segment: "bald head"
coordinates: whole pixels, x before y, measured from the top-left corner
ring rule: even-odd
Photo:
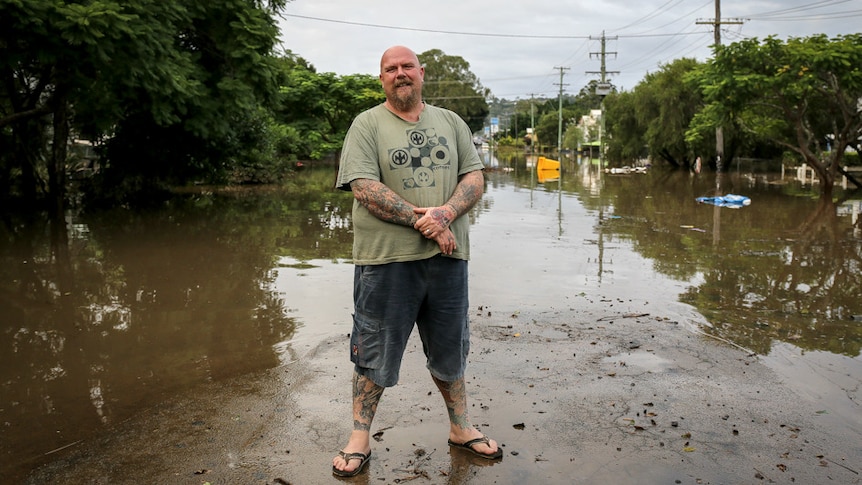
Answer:
[[[416,53],[407,47],[398,45],[388,48],[383,54],[381,60],[381,73],[383,73],[386,67],[392,65],[393,62],[402,62],[405,60],[412,61],[417,67],[420,64]]]
[[[424,80],[424,69],[421,65],[415,52],[405,46],[393,46],[386,50],[381,58],[380,79],[389,104],[399,112],[408,112],[421,107],[422,103],[421,91]]]

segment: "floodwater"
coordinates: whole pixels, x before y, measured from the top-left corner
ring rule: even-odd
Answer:
[[[132,212],[124,209],[67,218],[68,245],[62,252],[52,246],[51,229],[47,222],[25,223],[9,214],[0,230],[0,414],[2,429],[0,477],[17,477],[144,410],[199,385],[295,361],[295,346],[349,332],[352,288],[350,194],[334,191],[334,166],[311,164],[284,188],[197,190],[182,194],[156,209]],[[538,315],[577,307],[579,298],[595,299],[619,310],[632,300],[658,302],[691,330],[758,354],[799,392],[831,403],[830,410],[859,423],[856,393],[862,383],[862,201],[858,198],[825,205],[817,199],[817,186],[797,179],[797,173],[756,173],[749,167],[735,167],[719,177],[710,172],[695,174],[650,169],[647,173],[607,174],[591,160],[563,161],[562,177],[539,177],[523,155],[504,160],[486,153],[486,195],[472,214],[471,302],[498,312]],[[748,196],[752,205],[737,209],[698,204],[696,197],[729,193]],[[522,247],[513,248],[494,239],[502,227],[505,234],[529,235]]]

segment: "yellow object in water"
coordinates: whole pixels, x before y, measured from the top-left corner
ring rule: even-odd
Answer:
[[[545,157],[540,156],[537,161],[536,167],[538,171],[545,170],[560,170],[560,162],[556,160],[549,159]]]
[[[536,170],[539,183],[542,183],[559,180],[560,176],[560,161],[550,159],[543,157],[539,157],[536,163]]]

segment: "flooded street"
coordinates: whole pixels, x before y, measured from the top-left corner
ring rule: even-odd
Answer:
[[[333,191],[334,166],[312,164],[284,189],[202,190],[179,195],[169,203],[146,212],[116,211],[70,218],[69,253],[52,251],[48,223],[9,220],[0,231],[0,418],[2,434],[0,475],[21,481],[35,468],[64,456],[79,444],[97,438],[143,412],[184,393],[297,362],[308,349],[351,332],[352,288],[350,194]],[[564,325],[540,325],[579,312],[580,307],[607,309],[607,317],[660,317],[716,343],[757,355],[792,391],[816,402],[825,417],[862,437],[859,390],[862,386],[862,201],[858,198],[823,208],[813,188],[795,179],[795,173],[755,173],[748,167],[735,168],[718,178],[712,172],[693,174],[652,169],[646,173],[607,174],[589,160],[564,162],[561,179],[540,181],[524,156],[502,161],[487,155],[486,194],[472,218],[471,308],[477,308],[473,331],[486,335],[500,325],[485,322],[491,314],[512,322],[536,324],[530,337],[554,340],[567,332]],[[718,193],[747,195],[752,205],[735,210],[697,203],[695,198]],[[629,357],[629,365],[660,372],[667,363],[654,354]],[[591,325],[602,325],[602,314],[591,316]],[[518,346],[500,341],[497,351]]]

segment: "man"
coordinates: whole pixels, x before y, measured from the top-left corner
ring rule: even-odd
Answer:
[[[397,384],[401,361],[409,335],[415,323],[421,337],[429,371],[446,404],[450,421],[449,444],[489,459],[500,459],[503,452],[468,421],[464,372],[469,346],[467,263],[469,256],[469,220],[463,216],[480,200],[484,187],[482,166],[466,123],[453,112],[423,103],[421,92],[425,73],[414,51],[398,45],[383,52],[379,75],[387,101],[358,115],[345,138],[336,186],[354,193],[353,219],[354,233],[354,321],[350,344],[351,360],[355,365],[353,377],[353,430],[346,446],[332,461],[333,475],[354,476],[363,470],[371,457],[370,428],[384,388]]]

